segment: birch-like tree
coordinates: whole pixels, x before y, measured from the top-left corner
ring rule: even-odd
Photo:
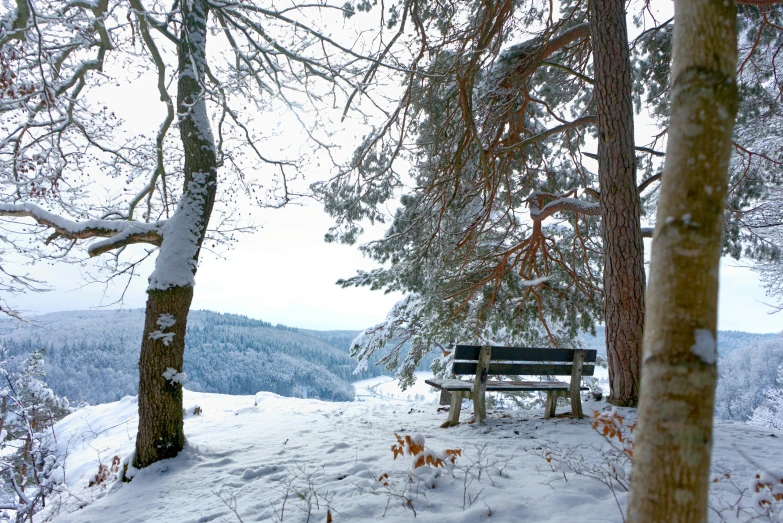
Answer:
[[[719,270],[733,128],[739,102],[737,83],[737,11],[734,2],[676,0],[671,80],[671,115],[665,165],[652,248],[651,272],[647,296],[641,393],[635,443],[633,476],[627,521],[661,521],[706,522],[717,358],[716,341]]]
[[[362,98],[362,86],[381,70],[379,60],[388,46],[381,31],[371,38],[345,28],[355,11],[346,6],[317,2],[274,7],[257,3],[196,0],[166,4],[158,1],[130,0],[69,1],[17,0],[15,9],[3,17],[0,35],[0,117],[2,121],[0,141],[0,213],[9,221],[2,241],[20,254],[38,258],[73,257],[76,245],[86,240],[88,256],[106,256],[106,267],[114,274],[132,274],[142,259],[157,253],[147,292],[146,318],[140,357],[139,425],[133,466],[140,467],[177,454],[184,444],[182,400],[184,338],[199,257],[204,245],[230,239],[242,224],[234,219],[238,207],[250,203],[279,206],[293,197],[289,182],[298,175],[303,149],[280,153],[275,119],[329,152],[326,120],[311,113],[331,104],[346,107]],[[119,121],[111,104],[149,104],[158,99],[156,130],[132,128]],[[153,92],[136,100],[112,100],[111,88],[128,81]],[[258,119],[260,110],[273,116]]]

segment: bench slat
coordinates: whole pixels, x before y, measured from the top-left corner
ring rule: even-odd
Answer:
[[[561,390],[565,391],[569,390],[569,384],[562,382],[542,382],[520,381],[488,381],[486,391],[503,391],[507,392],[520,391],[548,391]],[[424,382],[436,388],[451,391],[471,391],[473,386],[473,381],[450,379],[443,380],[437,379],[425,380]],[[581,386],[580,390],[589,390],[589,387]]]
[[[521,375],[540,376],[544,375],[567,376],[571,376],[573,365],[553,364],[528,364],[506,363],[490,363],[488,375]],[[454,375],[464,375],[471,374],[475,375],[477,367],[476,362],[460,361],[455,361],[452,366]],[[582,376],[593,376],[595,365],[584,365]]]
[[[503,361],[538,361],[561,362],[572,362],[575,349],[557,348],[536,348],[514,347],[505,347],[493,346],[491,349],[491,359]],[[479,351],[482,346],[472,345],[457,345],[455,351],[455,360],[477,360]],[[596,361],[597,353],[595,349],[584,349],[586,363],[592,363]]]

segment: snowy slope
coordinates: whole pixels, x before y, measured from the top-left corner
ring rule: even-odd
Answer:
[[[53,516],[55,523],[262,521],[308,522],[325,522],[328,509],[335,523],[381,520],[394,523],[413,520],[425,522],[530,521],[622,522],[618,504],[624,506],[628,495],[617,487],[614,492],[601,482],[569,471],[556,470],[540,456],[548,450],[583,460],[583,467],[601,463],[608,444],[590,427],[590,420],[575,421],[566,416],[545,421],[540,411],[491,411],[487,426],[468,425],[472,413],[466,402],[462,425],[448,430],[437,428],[447,414],[438,412],[434,394],[420,381],[409,393],[425,397],[424,402],[389,398],[394,384],[382,377],[357,383],[357,402],[335,403],[282,397],[266,392],[248,397],[189,392],[185,394],[185,407],[201,406],[203,414],[186,416],[187,447],[179,456],[138,471],[131,483],[108,481],[106,486],[86,487],[99,462],[109,465],[116,454],[124,460],[132,453],[137,423],[135,398],[127,397],[118,402],[81,409],[57,424],[58,450],[66,459],[66,491],[59,500],[51,500],[37,521]],[[716,483],[711,503],[716,507],[738,500],[732,483],[745,490],[760,464],[780,467],[783,454],[783,435],[737,423],[716,420],[714,463],[716,474],[730,473],[732,478]],[[453,470],[433,479],[431,469],[412,469],[409,456],[394,460],[390,449],[396,434],[423,436],[430,450],[461,449],[463,453]],[[727,511],[727,520],[748,520],[750,512]],[[609,408],[603,403],[587,402],[585,412]],[[629,421],[634,415],[633,410],[624,409]],[[750,507],[751,499],[747,496],[742,506]]]

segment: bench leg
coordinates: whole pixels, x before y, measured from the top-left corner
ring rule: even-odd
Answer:
[[[463,393],[460,391],[453,391],[451,394],[451,399],[448,418],[441,426],[441,428],[448,428],[459,424],[459,419],[463,397]]]
[[[548,419],[555,416],[557,401],[557,397],[558,395],[556,391],[548,391],[547,396],[545,408],[544,418]]]
[[[491,357],[491,348],[488,346],[482,346],[479,352],[477,364],[476,375],[473,386],[472,397],[474,404],[474,418],[473,422],[483,425],[486,419],[486,403],[485,394],[487,386],[488,374]]]
[[[486,416],[486,402],[485,391],[477,391],[473,393],[474,414],[474,418],[473,423],[485,424]]]
[[[572,413],[573,419],[583,419],[583,413],[581,401],[581,390],[577,387],[570,391],[570,398],[572,409]]]

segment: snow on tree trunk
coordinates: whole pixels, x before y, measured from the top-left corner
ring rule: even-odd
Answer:
[[[631,87],[631,71],[625,13],[625,2],[621,0],[597,0],[590,3],[591,33],[595,73],[595,96],[598,113],[598,163],[602,228],[604,252],[604,272],[603,277],[605,300],[606,343],[611,393],[609,401],[617,405],[635,406],[638,401],[644,316],[645,275],[643,261],[643,243],[640,222],[641,205],[636,182],[636,168]]]
[[[661,521],[706,522],[716,368],[715,341],[722,226],[733,125],[738,103],[735,73],[737,59],[736,4],[709,0],[676,0],[673,49],[671,117],[664,173],[654,235],[644,340],[644,355],[632,485],[627,520],[634,522]]]
[[[193,286],[182,286],[163,291],[151,289],[148,294],[145,324],[139,367],[139,424],[134,461],[134,467],[141,468],[156,461],[176,456],[186,443],[183,428],[182,383],[168,381],[164,375],[169,367],[182,371],[184,357],[186,321],[193,294]],[[174,325],[166,328],[165,332],[174,334],[169,343],[165,342],[166,338],[154,338],[153,333],[163,331],[157,320],[167,314],[179,319]]]
[[[139,420],[134,467],[141,468],[159,460],[175,456],[184,446],[182,399],[182,380],[167,379],[171,369],[182,373],[187,318],[192,298],[200,247],[205,236],[216,193],[216,153],[202,87],[205,71],[208,4],[202,0],[181,3],[184,21],[178,46],[179,70],[177,108],[181,138],[184,151],[184,189],[182,198],[175,213],[161,229],[163,239],[153,272],[149,280],[145,325],[140,357]]]

